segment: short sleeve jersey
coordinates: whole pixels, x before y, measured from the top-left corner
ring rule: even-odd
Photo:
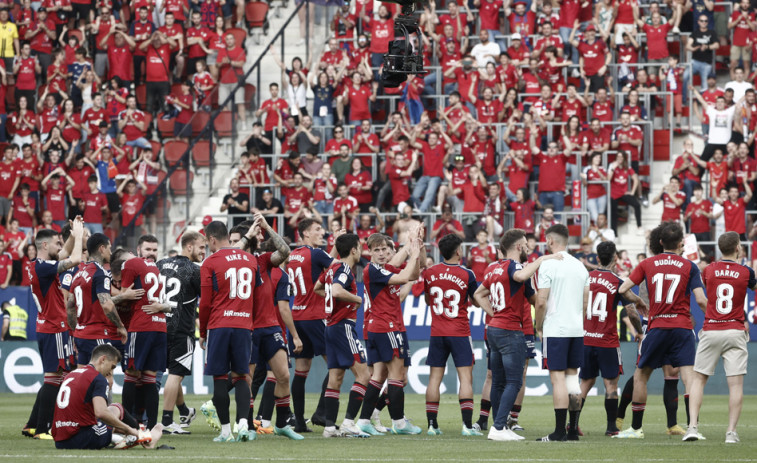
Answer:
[[[471,335],[468,314],[468,308],[478,285],[474,273],[469,269],[461,265],[453,265],[442,262],[431,267],[424,274],[424,288],[427,302],[432,309],[431,336],[467,337]]]
[[[384,333],[398,331],[405,331],[400,298],[401,285],[392,285],[388,282],[394,274],[399,273],[401,269],[388,265],[380,266],[372,262],[370,265],[364,268],[364,281],[365,291],[368,296],[365,300],[366,311],[369,315],[366,326],[368,332],[377,333]]]
[[[649,328],[673,329],[677,328],[692,329],[690,314],[690,298],[692,290],[703,287],[700,271],[698,267],[690,261],[676,254],[666,252],[646,259],[634,269],[629,277],[634,284],[639,285],[642,281],[646,281],[649,295]]]
[[[617,307],[619,303],[627,304],[618,291],[623,282],[619,277],[609,270],[597,269],[589,273],[590,290],[586,317],[584,321],[584,345],[610,348],[619,347],[619,340],[617,328]]]
[[[56,402],[51,432],[56,442],[68,440],[76,435],[82,429],[96,425],[98,421],[95,415],[93,403],[93,397],[101,397],[107,401],[107,395],[108,383],[105,377],[96,370],[93,365],[88,365],[70,372],[63,380]]]
[[[524,327],[524,308],[527,303],[527,299],[533,295],[534,291],[529,281],[521,282],[514,280],[513,275],[523,268],[522,264],[509,259],[492,264],[488,267],[482,285],[490,291],[489,298],[495,315],[488,321],[486,325],[512,331],[521,331]],[[530,303],[529,308],[529,319],[530,317]]]
[[[28,269],[28,275],[31,285],[33,298],[38,310],[36,329],[38,333],[57,333],[67,331],[66,321],[67,315],[63,295],[60,288],[60,282],[58,274],[58,261],[35,259]]]
[[[259,274],[261,278],[262,284],[256,291],[256,302],[253,313],[253,321],[255,327],[260,328],[275,326],[279,326],[278,313],[275,297],[276,288],[272,278],[272,272],[275,268],[270,261],[273,253],[269,252],[257,256]]]
[[[708,299],[703,330],[724,330],[731,329],[744,330],[746,292],[747,288],[754,288],[757,283],[754,270],[732,261],[724,260],[708,265],[703,272],[702,277],[707,293]]]
[[[323,272],[330,267],[333,259],[322,249],[303,246],[292,251],[287,268],[294,296],[293,315],[293,320],[319,320],[326,319],[324,300],[313,292],[315,283]]]
[[[111,274],[95,261],[86,264],[74,277],[71,286],[71,291],[74,295],[77,311],[77,324],[74,335],[78,338],[85,339],[118,339],[116,327],[106,316],[98,298],[99,294],[110,294],[111,288]]]
[[[160,260],[157,264],[166,297],[165,301],[171,308],[171,312],[166,314],[167,332],[170,336],[193,336],[195,332],[195,321],[201,288],[200,269],[199,265],[191,261],[188,257],[179,255]]]
[[[335,299],[333,296],[333,285],[339,285],[351,294],[357,295],[357,291],[354,274],[349,266],[345,263],[338,261],[334,261],[327,271],[320,275],[319,281],[324,285],[326,295],[325,300],[325,311],[327,318],[327,325],[330,326],[334,325],[345,319],[355,319],[360,305]]]
[[[496,261],[497,257],[497,253],[492,246],[488,246],[484,249],[481,249],[478,245],[470,249],[470,258],[468,263],[470,268],[478,280],[483,280],[485,271],[488,265],[487,258],[488,257],[490,262]]]
[[[581,261],[563,251],[564,260],[548,260],[541,265],[538,274],[537,286],[540,290],[544,288],[550,289],[544,322],[543,333],[544,337],[583,337],[583,298],[584,288],[589,286],[589,275]]]
[[[150,260],[139,257],[135,257],[124,262],[122,269],[122,278],[121,283],[122,287],[127,288],[133,285],[133,289],[143,289],[145,292],[141,299],[134,301],[131,306],[132,314],[129,325],[129,332],[166,332],[166,317],[164,313],[147,314],[141,307],[157,302],[161,302],[163,290],[164,290],[157,265]]]

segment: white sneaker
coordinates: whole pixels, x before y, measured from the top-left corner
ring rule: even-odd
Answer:
[[[514,440],[525,440],[525,437],[520,435],[516,433],[511,429],[506,427],[505,429],[504,427],[504,431],[508,432]]]
[[[740,441],[738,434],[736,431],[730,431],[726,433],[726,436],[725,443],[739,443]]]
[[[688,429],[682,438],[682,441],[688,442],[701,440],[705,440],[704,436],[697,431],[699,430],[695,427],[689,427]]]
[[[325,438],[341,437],[341,435],[339,431],[334,427],[326,427],[321,435]]]
[[[497,430],[493,425],[488,432],[487,438],[488,440],[501,441],[512,441],[519,440],[514,437],[512,432],[510,432],[506,427],[501,430]]]
[[[173,422],[173,423],[163,428],[163,434],[172,435],[186,435],[191,434],[191,432],[183,428],[177,423]]]
[[[381,423],[380,416],[380,412],[377,411],[379,410],[374,410],[371,417],[371,423],[378,432],[387,433],[388,429]]]
[[[344,436],[348,436],[366,438],[371,436],[367,433],[363,432],[354,422],[348,422],[346,419],[339,428],[340,433]]]

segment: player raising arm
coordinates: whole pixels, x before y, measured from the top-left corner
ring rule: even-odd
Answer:
[[[642,425],[647,395],[647,384],[652,371],[669,362],[674,367],[678,367],[687,392],[691,385],[696,347],[695,336],[692,329],[690,306],[690,300],[692,292],[701,308],[706,307],[707,303],[699,270],[697,265],[681,256],[683,241],[683,231],[680,225],[674,222],[664,222],[653,231],[659,234],[659,240],[664,253],[645,259],[635,268],[628,279],[620,287],[619,292],[624,293],[645,280],[649,294],[649,320],[647,333],[641,345],[637,368],[634,374],[634,388],[632,406],[632,426],[612,437],[644,439]]]
[[[725,439],[725,443],[739,443],[739,438],[736,429],[743,401],[743,384],[748,362],[747,343],[749,339],[748,323],[745,319],[744,305],[747,288],[754,290],[757,286],[754,269],[739,264],[740,238],[736,232],[731,231],[719,236],[718,246],[722,254],[722,260],[708,265],[703,272],[704,285],[707,290],[707,303],[705,313],[705,319],[697,348],[692,381],[689,388],[690,420],[689,427],[682,440],[689,442],[705,438],[697,430],[699,413],[703,398],[703,390],[708,378],[714,374],[718,359],[722,357],[729,391],[729,420]]]

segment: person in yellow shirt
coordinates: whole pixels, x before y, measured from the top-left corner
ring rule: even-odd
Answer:
[[[0,58],[2,58],[4,62],[6,71],[12,69],[14,57],[19,53],[19,42],[18,31],[16,25],[9,21],[9,10],[3,7],[0,11]]]

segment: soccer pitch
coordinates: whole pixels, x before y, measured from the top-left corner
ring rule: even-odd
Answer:
[[[175,446],[175,450],[147,450],[140,448],[123,451],[57,451],[51,441],[36,441],[21,436],[20,432],[33,403],[34,394],[0,394],[0,460],[12,462],[43,462],[55,459],[89,461],[116,460],[120,461],[205,462],[248,460],[311,462],[330,461],[388,462],[443,461],[690,461],[757,461],[757,396],[746,396],[739,428],[741,443],[725,445],[724,438],[727,421],[727,395],[707,396],[702,409],[700,431],[707,437],[706,441],[683,443],[680,436],[666,436],[665,415],[661,396],[650,396],[645,415],[645,439],[622,441],[604,436],[605,416],[602,397],[589,397],[581,417],[581,428],[585,435],[580,442],[542,443],[533,440],[551,432],[554,422],[551,397],[526,397],[520,421],[527,441],[515,442],[492,442],[483,437],[462,437],[460,433],[461,421],[457,396],[446,394],[441,397],[439,422],[444,435],[432,438],[426,435],[425,403],[422,395],[411,394],[406,397],[406,414],[425,431],[419,436],[379,436],[366,439],[322,438],[318,427],[302,441],[296,442],[272,435],[259,436],[254,442],[221,444],[210,441],[216,434],[200,417],[191,425],[192,436],[165,436],[160,443]],[[187,396],[187,403],[197,409],[209,396]],[[317,402],[316,395],[307,395],[308,417]],[[678,415],[679,423],[685,427],[685,414],[681,395]],[[346,393],[338,416],[341,422],[346,404]],[[388,411],[384,410],[381,417],[384,424],[389,423]],[[477,397],[473,420],[477,419],[479,397]],[[631,417],[630,406],[627,416],[627,424]]]

